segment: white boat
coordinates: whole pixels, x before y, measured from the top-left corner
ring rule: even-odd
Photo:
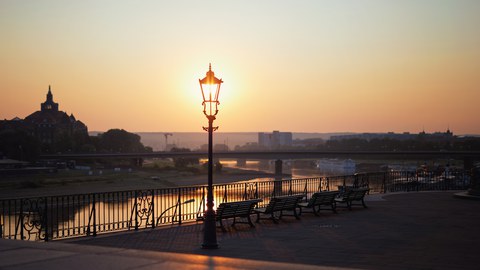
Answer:
[[[356,168],[356,164],[354,160],[350,159],[343,160],[335,159],[322,159],[316,161],[316,168],[322,171],[328,172],[332,172],[351,173],[355,173]]]

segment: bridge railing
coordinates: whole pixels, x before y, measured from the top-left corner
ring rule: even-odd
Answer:
[[[190,186],[185,187],[158,189],[134,190],[126,191],[25,198],[0,200],[0,238],[39,241],[45,241],[75,237],[92,236],[99,234],[120,231],[145,229],[168,224],[180,224],[184,222],[194,222],[202,220],[206,201],[207,186]],[[283,195],[302,194],[308,199],[314,192],[336,190],[345,186],[362,187],[370,187],[370,193],[379,193],[405,191],[468,189],[470,176],[462,171],[454,171],[441,174],[400,171],[398,172],[364,173],[351,175],[282,180],[278,181],[271,180],[245,181],[247,182],[214,185],[214,199],[216,203],[246,200],[259,198],[264,200],[259,206],[267,205],[270,198]]]

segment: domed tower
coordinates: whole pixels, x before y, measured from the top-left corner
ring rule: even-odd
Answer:
[[[41,103],[41,110],[42,112],[47,111],[58,111],[58,103],[55,103],[53,100],[53,96],[51,92],[51,88],[49,84],[49,87],[48,92],[46,96],[46,101],[43,103]]]

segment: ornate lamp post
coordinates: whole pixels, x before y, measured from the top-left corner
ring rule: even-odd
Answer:
[[[208,179],[207,202],[207,209],[205,213],[204,226],[204,241],[201,248],[208,249],[214,249],[218,248],[216,236],[216,231],[215,212],[213,209],[214,204],[213,199],[213,155],[212,151],[213,139],[213,132],[219,128],[212,126],[218,112],[220,86],[223,81],[215,77],[210,64],[209,66],[209,70],[206,74],[206,78],[199,79],[203,100],[202,104],[204,108],[203,112],[207,118],[209,123],[208,127],[203,127],[204,130],[208,132]]]

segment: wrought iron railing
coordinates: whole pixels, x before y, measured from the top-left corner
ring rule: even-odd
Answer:
[[[0,200],[0,238],[41,241],[46,241],[73,237],[92,236],[102,233],[149,228],[169,224],[198,221],[202,219],[205,208],[206,186],[191,186],[187,187],[84,194]],[[370,193],[379,193],[405,191],[464,189],[469,187],[470,175],[458,171],[440,174],[401,171],[384,173],[364,173],[352,175],[283,180],[279,181],[264,180],[214,185],[214,196],[217,203],[261,198],[260,207],[266,205],[272,197],[284,195],[304,194],[308,200],[313,192],[335,190],[346,186],[361,187],[370,187]]]

